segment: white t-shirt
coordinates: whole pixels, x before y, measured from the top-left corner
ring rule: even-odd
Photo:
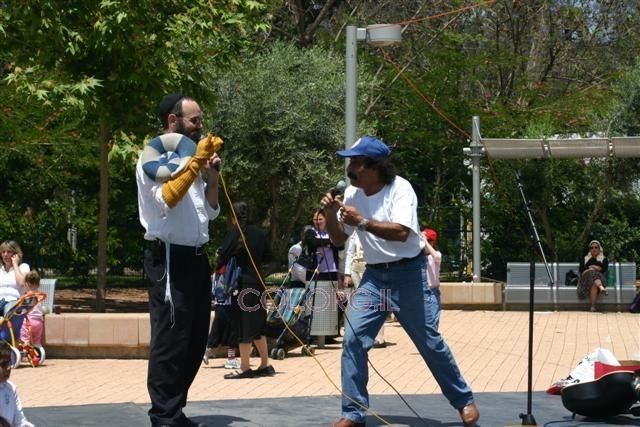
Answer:
[[[24,291],[17,283],[14,269],[12,267],[9,271],[5,271],[4,265],[0,267],[0,299],[4,299],[7,301],[14,301],[20,298],[24,292]],[[23,262],[19,267],[20,271],[26,273],[30,271],[29,265]]]
[[[412,258],[418,255],[423,249],[424,245],[418,225],[417,206],[417,197],[410,183],[400,176],[396,176],[395,180],[390,184],[383,187],[378,193],[368,196],[358,187],[350,186],[346,189],[343,204],[353,206],[367,219],[396,223],[408,227],[411,231],[406,241],[388,241],[366,231],[359,231],[356,227],[345,225],[344,229],[346,234],[350,235],[356,230],[363,248],[364,258],[367,264],[373,264],[391,262],[406,258]]]
[[[0,415],[10,423],[12,427],[33,427],[34,425],[27,420],[23,412],[22,406],[15,386],[11,381],[0,383]]]

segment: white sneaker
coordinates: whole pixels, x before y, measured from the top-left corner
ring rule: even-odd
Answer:
[[[240,361],[238,358],[234,358],[232,359],[227,359],[224,365],[224,368],[227,369],[240,369],[241,362]]]

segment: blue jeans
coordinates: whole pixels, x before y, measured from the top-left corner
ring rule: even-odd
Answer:
[[[429,288],[431,291],[433,295],[433,301],[436,306],[434,310],[434,327],[436,330],[439,329],[439,325],[441,308],[441,295],[439,286],[434,288]]]
[[[369,398],[367,388],[368,378],[368,351],[372,348],[375,336],[383,324],[388,311],[393,311],[400,323],[411,339],[438,383],[443,393],[453,407],[459,409],[473,402],[473,394],[460,372],[451,351],[437,329],[440,308],[439,297],[427,285],[426,258],[419,257],[399,264],[392,264],[388,267],[366,267],[360,286],[351,298],[345,330],[344,343],[341,360],[342,390],[348,397],[342,396],[342,416],[356,422],[364,422],[366,418],[366,410],[369,406]],[[361,404],[353,403],[350,398]]]

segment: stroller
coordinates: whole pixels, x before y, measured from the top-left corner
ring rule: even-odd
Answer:
[[[307,307],[307,296],[309,292],[309,288],[305,282],[292,273],[300,264],[294,263],[279,288],[270,291],[272,296],[272,302],[267,311],[267,327],[266,336],[277,339],[270,352],[271,359],[283,360],[287,353],[288,349],[295,347],[303,340],[302,354],[308,356],[314,354],[314,349],[309,346],[312,316],[313,312]]]
[[[12,358],[14,362],[12,367],[17,368],[23,360],[28,362],[33,367],[38,366],[44,362],[45,358],[45,350],[40,344],[34,345],[31,330],[31,326],[27,314],[31,312],[35,307],[45,299],[47,295],[42,292],[29,292],[18,299],[13,306],[6,310],[4,317],[0,317],[0,339],[8,342],[14,354]],[[24,343],[20,341],[16,342],[16,331],[19,337],[20,330],[14,331],[14,322],[20,318],[28,329],[31,339],[29,343]]]

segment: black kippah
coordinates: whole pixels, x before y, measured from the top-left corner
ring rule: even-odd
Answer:
[[[177,93],[172,93],[165,96],[160,103],[158,109],[158,114],[160,119],[162,123],[166,126],[166,118],[178,101],[179,101],[185,97],[182,93],[176,92]]]

